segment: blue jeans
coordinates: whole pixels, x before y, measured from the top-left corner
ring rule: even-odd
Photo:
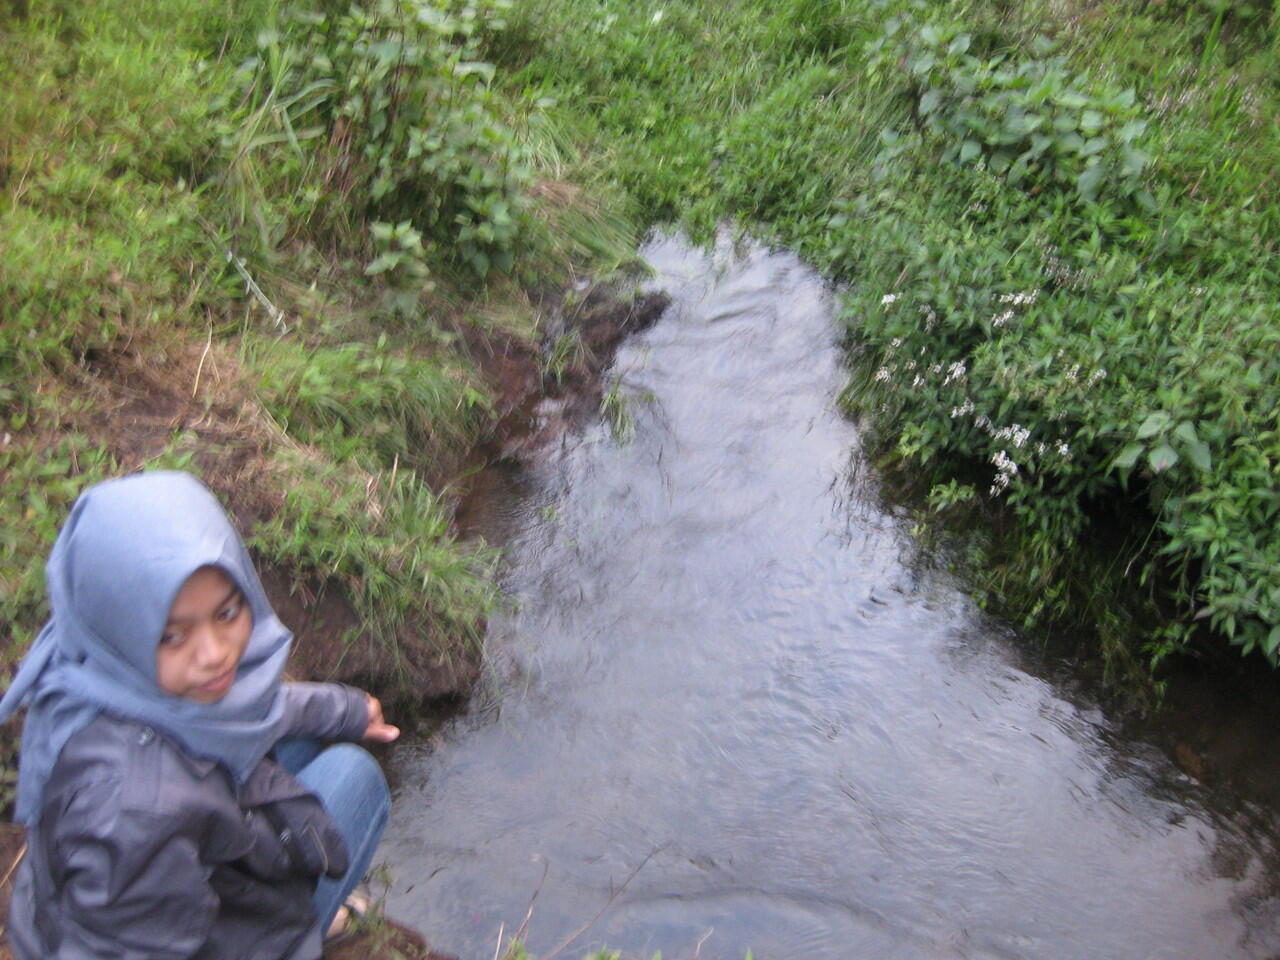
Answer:
[[[325,809],[341,831],[348,847],[349,865],[347,872],[339,878],[320,877],[313,899],[322,934],[327,930],[339,908],[367,871],[389,817],[390,799],[387,784],[378,764],[366,750],[351,743],[337,744],[322,750],[322,744],[314,740],[289,738],[279,742],[274,750],[277,761],[296,776],[298,780],[320,799]]]

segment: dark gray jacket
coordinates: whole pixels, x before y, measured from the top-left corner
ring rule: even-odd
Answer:
[[[19,960],[315,960],[321,956],[321,937],[310,896],[321,873],[339,877],[347,867],[345,843],[318,801],[272,758],[263,759],[239,791],[222,765],[189,755],[173,741],[149,727],[103,714],[67,741],[44,791],[40,818],[28,831],[28,851],[16,877],[7,934]],[[355,741],[363,736],[369,720],[364,692],[336,684],[285,684],[290,736]]]

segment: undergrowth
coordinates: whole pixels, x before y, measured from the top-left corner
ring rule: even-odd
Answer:
[[[957,522],[973,531],[969,575],[980,597],[1029,627],[1090,630],[1115,663],[1147,663],[1221,642],[1277,660],[1280,653],[1280,537],[1277,532],[1280,386],[1274,247],[1280,227],[1275,176],[1280,149],[1275,118],[1279,15],[1270,5],[1229,1],[1093,5],[1029,0],[984,4],[908,0],[795,0],[785,4],[519,0],[497,54],[522,87],[557,101],[583,141],[608,144],[614,176],[645,219],[676,219],[704,239],[725,218],[790,245],[846,287],[843,314],[853,373],[845,404],[871,428],[872,452],[921,492],[921,523]]]
[[[19,658],[46,614],[42,564],[75,495],[95,480],[135,469],[177,465],[201,475],[236,516],[258,558],[301,594],[336,587],[356,616],[345,642],[359,645],[384,697],[413,700],[421,678],[404,664],[471,659],[495,597],[488,549],[453,537],[447,485],[497,417],[492,387],[476,366],[487,340],[537,336],[525,285],[567,283],[574,268],[619,264],[634,246],[633,227],[600,190],[588,196],[563,178],[589,179],[590,163],[541,116],[535,97],[498,91],[486,49],[502,34],[505,0],[254,0],[231,7],[170,0],[123,5],[33,3],[0,7],[0,311],[0,507],[8,518],[0,538],[0,610],[7,667]]]

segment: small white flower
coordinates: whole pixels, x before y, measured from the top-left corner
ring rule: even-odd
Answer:
[[[875,375],[875,382],[887,382],[890,378],[890,372],[887,367],[882,366]]]
[[[902,338],[894,338],[891,342],[891,347],[896,348],[900,347],[903,342]]]
[[[945,386],[955,381],[963,380],[968,372],[963,361],[957,361],[948,368],[948,372],[943,385]]]
[[[1099,381],[1106,378],[1107,374],[1107,370],[1104,368],[1099,368],[1092,373],[1088,379],[1087,386],[1092,386]]]
[[[925,383],[924,377],[918,373],[914,378],[912,384],[913,389],[917,389]]]
[[[992,461],[1001,474],[1012,476],[1018,474],[1018,465],[1010,458],[1005,450],[1000,450],[992,457]]]
[[[890,293],[884,295],[881,300],[881,306],[887,306],[895,302],[898,298],[897,294]]]
[[[993,327],[998,328],[1004,327],[1014,317],[1014,313],[1011,309],[992,316],[991,321]]]
[[[1057,453],[1066,459],[1071,457],[1069,445],[1059,439],[1056,444]]]
[[[651,21],[653,24],[657,24],[663,19],[664,13],[664,9],[659,9],[652,15]]]

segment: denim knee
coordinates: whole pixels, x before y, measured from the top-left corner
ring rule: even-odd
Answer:
[[[367,805],[383,812],[384,816],[389,813],[390,801],[389,789],[384,775],[377,761],[367,750],[353,743],[339,743],[328,748],[312,763],[318,766],[322,765],[338,777],[349,782],[349,789],[358,792],[362,806]]]

